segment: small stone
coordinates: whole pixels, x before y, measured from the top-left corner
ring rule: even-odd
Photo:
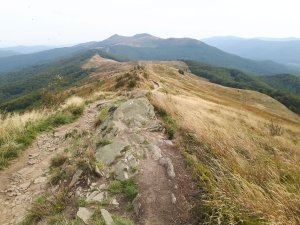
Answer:
[[[41,154],[38,153],[34,153],[36,154],[29,154],[28,157],[30,159],[32,159],[37,157]]]
[[[85,224],[89,224],[89,221],[93,213],[86,208],[84,207],[79,207],[79,210],[77,211],[77,215]]]
[[[111,204],[117,207],[119,206],[119,205],[118,201],[114,198],[113,200],[112,198]]]
[[[101,203],[104,198],[106,195],[106,193],[104,192],[100,192],[100,193],[96,195],[91,199],[97,202]]]
[[[34,184],[43,183],[44,183],[48,180],[47,179],[46,177],[39,177],[34,180]]]
[[[135,214],[138,216],[140,211],[141,205],[141,203],[139,201],[140,195],[137,195],[133,201],[132,202],[134,209]]]
[[[101,171],[100,170],[98,166],[96,164],[95,168],[95,172],[99,177],[103,177],[104,175],[105,174]]]
[[[115,225],[115,224],[112,218],[110,213],[105,209],[101,209],[101,214],[104,220],[106,225]]]
[[[80,178],[80,177],[83,172],[82,170],[77,170],[75,174],[74,174],[70,183],[69,186],[70,187],[74,186]]]
[[[162,157],[161,159],[160,157],[159,164],[160,164],[164,166],[166,168],[168,176],[171,178],[174,178],[175,176],[174,167],[170,158],[166,158]]]
[[[165,143],[168,145],[173,146],[174,145],[172,141],[170,140],[165,140]]]
[[[33,165],[37,163],[37,160],[33,159],[29,159],[27,163],[29,165]]]
[[[171,199],[173,204],[176,204],[177,199],[176,198],[174,194],[172,192],[171,197]]]
[[[19,186],[19,189],[24,191],[28,189],[31,184],[31,182],[27,182],[22,184]]]
[[[102,184],[99,186],[99,190],[105,190],[106,188],[106,184]]]

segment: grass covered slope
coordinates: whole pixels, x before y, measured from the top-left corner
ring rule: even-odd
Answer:
[[[192,73],[205,78],[214,83],[220,84],[225,86],[243,89],[247,89],[261,92],[270,96],[276,99],[283,104],[296,113],[300,114],[300,97],[294,94],[297,89],[298,91],[298,77],[294,76],[290,76],[284,77],[283,75],[279,75],[258,77],[254,77],[246,74],[238,70],[216,67],[195,61],[185,61],[189,67]]]
[[[157,91],[152,93],[150,98],[157,109],[172,117],[175,121],[179,130],[175,136],[194,178],[198,185],[202,202],[196,210],[200,218],[202,224],[299,224],[300,220],[300,168],[299,164],[300,156],[299,146],[300,142],[300,118],[275,100],[263,94],[256,92],[228,88],[207,82],[189,74],[181,75],[178,70],[165,64],[158,64],[154,63],[146,67],[150,72],[150,79],[160,83],[162,87]],[[177,66],[185,67],[181,63]],[[282,128],[274,133],[278,127]]]
[[[78,118],[83,112],[84,106],[84,102],[82,98],[76,97],[72,97],[67,99],[65,103],[61,105],[59,109],[57,110],[52,109],[32,111],[21,114],[16,113],[14,114],[0,114],[0,170],[3,169],[9,165],[10,161],[18,157],[19,154],[32,144],[35,139],[39,133],[47,131],[57,127],[71,122]]]

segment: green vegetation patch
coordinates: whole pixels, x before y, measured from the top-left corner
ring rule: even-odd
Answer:
[[[108,191],[112,194],[124,194],[129,200],[133,200],[137,195],[138,194],[137,183],[134,177],[132,177],[127,180],[122,181],[116,180],[112,181],[109,186],[108,189]]]
[[[156,111],[161,118],[162,118],[165,129],[167,134],[170,139],[174,139],[173,138],[175,134],[178,130],[178,127],[174,118],[173,118],[169,115],[162,109],[155,107]]]
[[[101,110],[100,112],[97,116],[94,123],[96,127],[100,125],[108,115],[109,111],[109,107],[108,106],[104,106]]]

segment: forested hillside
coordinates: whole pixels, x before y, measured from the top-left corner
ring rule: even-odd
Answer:
[[[298,95],[300,95],[300,77],[288,74],[277,74],[279,75],[266,76],[262,76],[258,78],[263,81],[273,87],[277,89],[292,93]]]

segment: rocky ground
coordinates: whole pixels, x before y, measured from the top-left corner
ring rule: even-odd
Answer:
[[[33,200],[43,193],[50,193],[55,196],[59,193],[66,193],[68,199],[74,199],[60,212],[66,220],[76,220],[78,224],[118,224],[119,217],[129,219],[127,224],[156,225],[181,224],[193,224],[193,219],[191,213],[193,206],[193,194],[195,194],[193,183],[185,170],[184,161],[174,143],[168,139],[160,122],[157,118],[153,107],[144,95],[137,97],[127,97],[117,101],[99,101],[91,104],[85,111],[83,116],[74,123],[60,128],[54,132],[41,135],[36,142],[15,164],[5,171],[1,172],[0,185],[1,192],[0,201],[5,206],[0,215],[1,224],[16,224],[22,221]],[[22,224],[49,224],[49,218],[41,216]],[[52,158],[65,153],[64,157],[58,158],[57,168],[53,168],[53,162]],[[66,176],[56,176],[63,171]],[[157,83],[155,90],[160,87]],[[60,177],[54,181],[53,177]],[[50,162],[52,167],[49,172]],[[98,217],[99,221],[95,223]]]
[[[45,187],[47,183],[47,177],[51,158],[55,155],[62,152],[69,144],[69,140],[65,139],[65,135],[75,128],[90,131],[94,129],[94,119],[98,112],[97,105],[102,101],[91,104],[87,107],[82,117],[73,123],[60,127],[52,132],[43,134],[39,136],[35,143],[7,169],[3,171],[0,171],[0,204],[1,202],[0,224],[16,224],[22,220],[33,200],[39,195],[45,191]]]

